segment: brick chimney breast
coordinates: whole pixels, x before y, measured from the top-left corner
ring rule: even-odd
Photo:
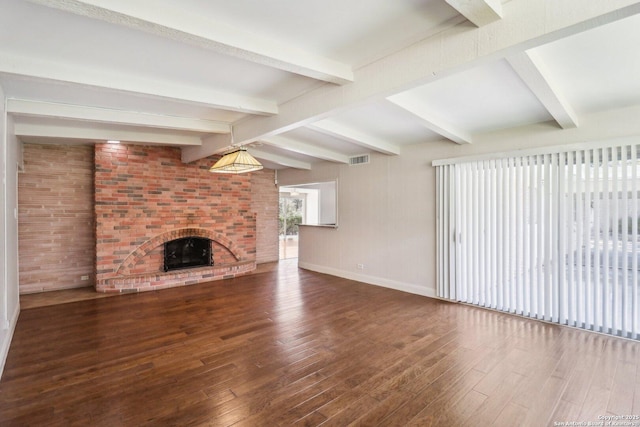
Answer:
[[[149,290],[178,286],[240,274],[255,269],[256,241],[256,216],[251,207],[251,174],[235,175],[212,174],[207,170],[217,158],[209,158],[186,164],[182,163],[180,148],[119,144],[95,144],[96,277],[96,290],[121,292]],[[211,238],[216,267],[196,268],[192,271],[162,274],[163,242],[190,235]]]

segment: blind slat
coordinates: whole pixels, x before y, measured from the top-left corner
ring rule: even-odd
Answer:
[[[639,261],[640,255],[640,249],[639,245],[640,237],[639,233],[640,221],[640,154],[636,145],[631,146],[631,154],[632,164],[631,168],[632,206],[631,214],[632,228],[632,271],[638,272],[640,269]],[[632,307],[633,317],[632,338],[640,339],[640,325],[639,286],[640,288],[639,278],[640,274],[634,274],[632,277]]]
[[[592,270],[592,257],[587,247],[590,243],[590,227],[585,222],[589,222],[593,216],[585,214],[583,223],[583,236],[585,247],[584,254],[585,276],[584,287],[585,291],[584,310],[584,328],[593,329],[593,293]],[[585,182],[585,194],[583,208],[586,214],[591,206],[591,196],[594,190],[593,183],[593,177],[591,173],[592,168],[590,166],[592,163],[591,149],[584,152],[585,158],[584,172]]]

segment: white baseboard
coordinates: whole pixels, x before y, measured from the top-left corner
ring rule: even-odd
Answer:
[[[362,274],[332,268],[299,261],[297,265],[301,268],[317,272],[357,281],[373,285],[389,288],[405,292],[432,298],[436,298],[436,293],[435,289],[431,289],[408,283]]]
[[[8,325],[0,331],[0,379],[2,375],[9,350],[19,315],[20,311],[20,306],[18,303],[14,312],[10,320]]]

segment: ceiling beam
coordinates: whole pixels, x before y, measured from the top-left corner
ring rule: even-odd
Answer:
[[[472,142],[472,136],[466,131],[433,115],[424,105],[423,101],[418,98],[410,93],[403,93],[387,98],[387,101],[409,113],[419,119],[422,125],[436,133],[458,144],[467,144]]]
[[[3,54],[0,58],[0,73],[4,73],[96,87],[104,89],[130,92],[135,94],[176,100],[183,103],[193,103],[221,109],[259,115],[269,115],[278,113],[278,106],[274,101],[215,91],[200,87],[196,87],[173,82],[157,80],[150,76],[139,76],[110,72],[100,69],[82,68],[54,62],[31,59]]]
[[[217,134],[202,138],[200,146],[181,147],[181,159],[183,163],[189,163],[216,154],[220,154],[230,149],[232,144],[231,143],[231,134]]]
[[[326,119],[308,125],[309,128],[333,137],[339,138],[368,149],[389,155],[396,155],[400,154],[400,147],[396,145],[380,139],[355,128],[347,126],[332,120]]]
[[[19,121],[15,121],[13,130],[15,135],[19,137],[39,137],[76,140],[86,140],[99,142],[103,142],[109,140],[118,140],[124,142],[151,144],[165,144],[174,146],[187,145],[192,145],[196,146],[202,143],[200,137],[196,135],[187,135],[174,133],[135,129],[129,129],[93,126],[83,126],[75,124],[61,124],[23,123]]]
[[[478,27],[481,27],[496,21],[502,18],[502,5],[501,0],[446,0],[447,3],[458,11],[462,15],[471,22]]]
[[[329,161],[347,164],[349,163],[349,156],[337,152],[289,138],[280,136],[274,136],[261,139],[263,143],[286,150]]]
[[[149,114],[136,112],[83,106],[17,99],[7,99],[7,112],[18,116],[41,117],[83,120],[105,123],[135,126],[139,126],[207,133],[230,133],[232,127],[226,123],[194,118]]]
[[[210,21],[197,14],[185,14],[176,9],[170,10],[160,7],[152,7],[149,3],[133,2],[125,0],[28,0],[34,3],[115,24],[207,49],[218,53],[319,80],[339,84],[353,82],[353,73],[349,65],[318,55],[313,54],[288,44],[272,40],[230,25],[222,21]]]
[[[534,51],[527,51],[507,58],[508,62],[533,93],[540,101],[552,116],[563,129],[578,127],[578,120],[577,115],[558,87],[553,81],[544,63]]]
[[[503,4],[504,18],[486,27],[474,28],[460,24],[359,69],[352,84],[339,87],[327,86],[313,90],[288,102],[279,105],[280,114],[269,117],[253,117],[238,124],[234,129],[236,140],[244,144],[311,124],[353,107],[384,98],[440,79],[482,64],[511,56],[532,48],[617,21],[640,13],[640,3],[632,0],[602,1],[589,1],[586,8],[584,0],[541,0],[537,1],[511,1]]]
[[[188,146],[182,147],[182,162],[187,163],[217,154],[221,154],[232,149],[231,134],[219,134],[203,138],[201,146]],[[270,153],[251,147],[247,147],[252,155],[257,158],[287,167],[310,170],[312,164],[284,156]]]
[[[278,164],[284,166],[298,169],[311,170],[311,163],[305,162],[280,155],[266,152],[249,146],[249,151],[256,159],[267,161]]]

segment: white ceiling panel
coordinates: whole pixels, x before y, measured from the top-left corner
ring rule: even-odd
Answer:
[[[412,116],[386,101],[382,100],[369,104],[357,107],[335,115],[332,119],[340,123],[362,129],[365,129],[381,138],[397,145],[403,145],[434,141],[442,139],[441,136],[421,126],[419,121]]]
[[[282,0],[275,2],[257,2],[253,0],[181,0],[180,7],[192,11],[199,11],[235,26],[283,43],[289,43],[351,65],[355,67],[406,46],[425,37],[459,14],[443,0],[420,0],[400,1],[378,0],[356,1],[333,0],[317,1]],[[173,7],[176,3],[171,0],[162,0],[167,7]]]
[[[315,80],[265,66],[222,55],[200,47],[194,46],[133,29],[21,1],[5,2],[12,13],[0,13],[0,39],[9,41],[2,48],[9,55],[22,55],[26,52],[42,61],[65,64],[71,67],[88,68],[119,74],[125,69],[128,75],[168,82],[180,81],[190,86],[200,87],[247,96],[266,98],[281,103],[316,86]],[[20,37],[24,32],[24,22],[28,23],[29,37]]]
[[[593,1],[586,8],[583,0],[517,0],[468,3],[449,0],[298,1],[208,0],[0,0],[0,83],[19,138],[23,141],[73,143],[111,139],[181,147],[184,161],[196,160],[229,149],[232,129],[236,143],[252,146],[267,166],[311,168],[321,160],[345,164],[350,156],[374,151],[390,156],[401,155],[401,146],[447,139],[458,144],[473,143],[478,134],[546,122],[557,123],[560,132],[589,124],[590,114],[640,106],[640,3],[631,0]],[[498,11],[488,20],[474,18],[467,5]],[[598,122],[599,129],[614,133],[616,125]]]
[[[319,159],[313,157],[298,153],[265,144],[260,142],[256,142],[248,145],[250,152],[254,153],[256,150],[285,158],[289,158],[294,160],[303,162],[312,163],[320,161]]]
[[[551,116],[505,60],[500,60],[447,77],[430,84],[401,93],[390,98],[401,100],[409,98],[421,101],[425,110],[430,112],[433,117],[456,126],[468,132],[476,133],[519,126],[551,120]]]
[[[354,155],[362,153],[363,149],[359,146],[344,140],[306,128],[302,127],[289,132],[283,133],[282,135],[293,139],[308,143],[327,149],[338,151],[348,155]]]
[[[540,47],[534,50],[544,62],[553,76],[555,81],[563,90],[565,96],[578,113],[591,113],[613,108],[620,108],[640,104],[640,16],[636,15],[611,24],[605,25]]]

